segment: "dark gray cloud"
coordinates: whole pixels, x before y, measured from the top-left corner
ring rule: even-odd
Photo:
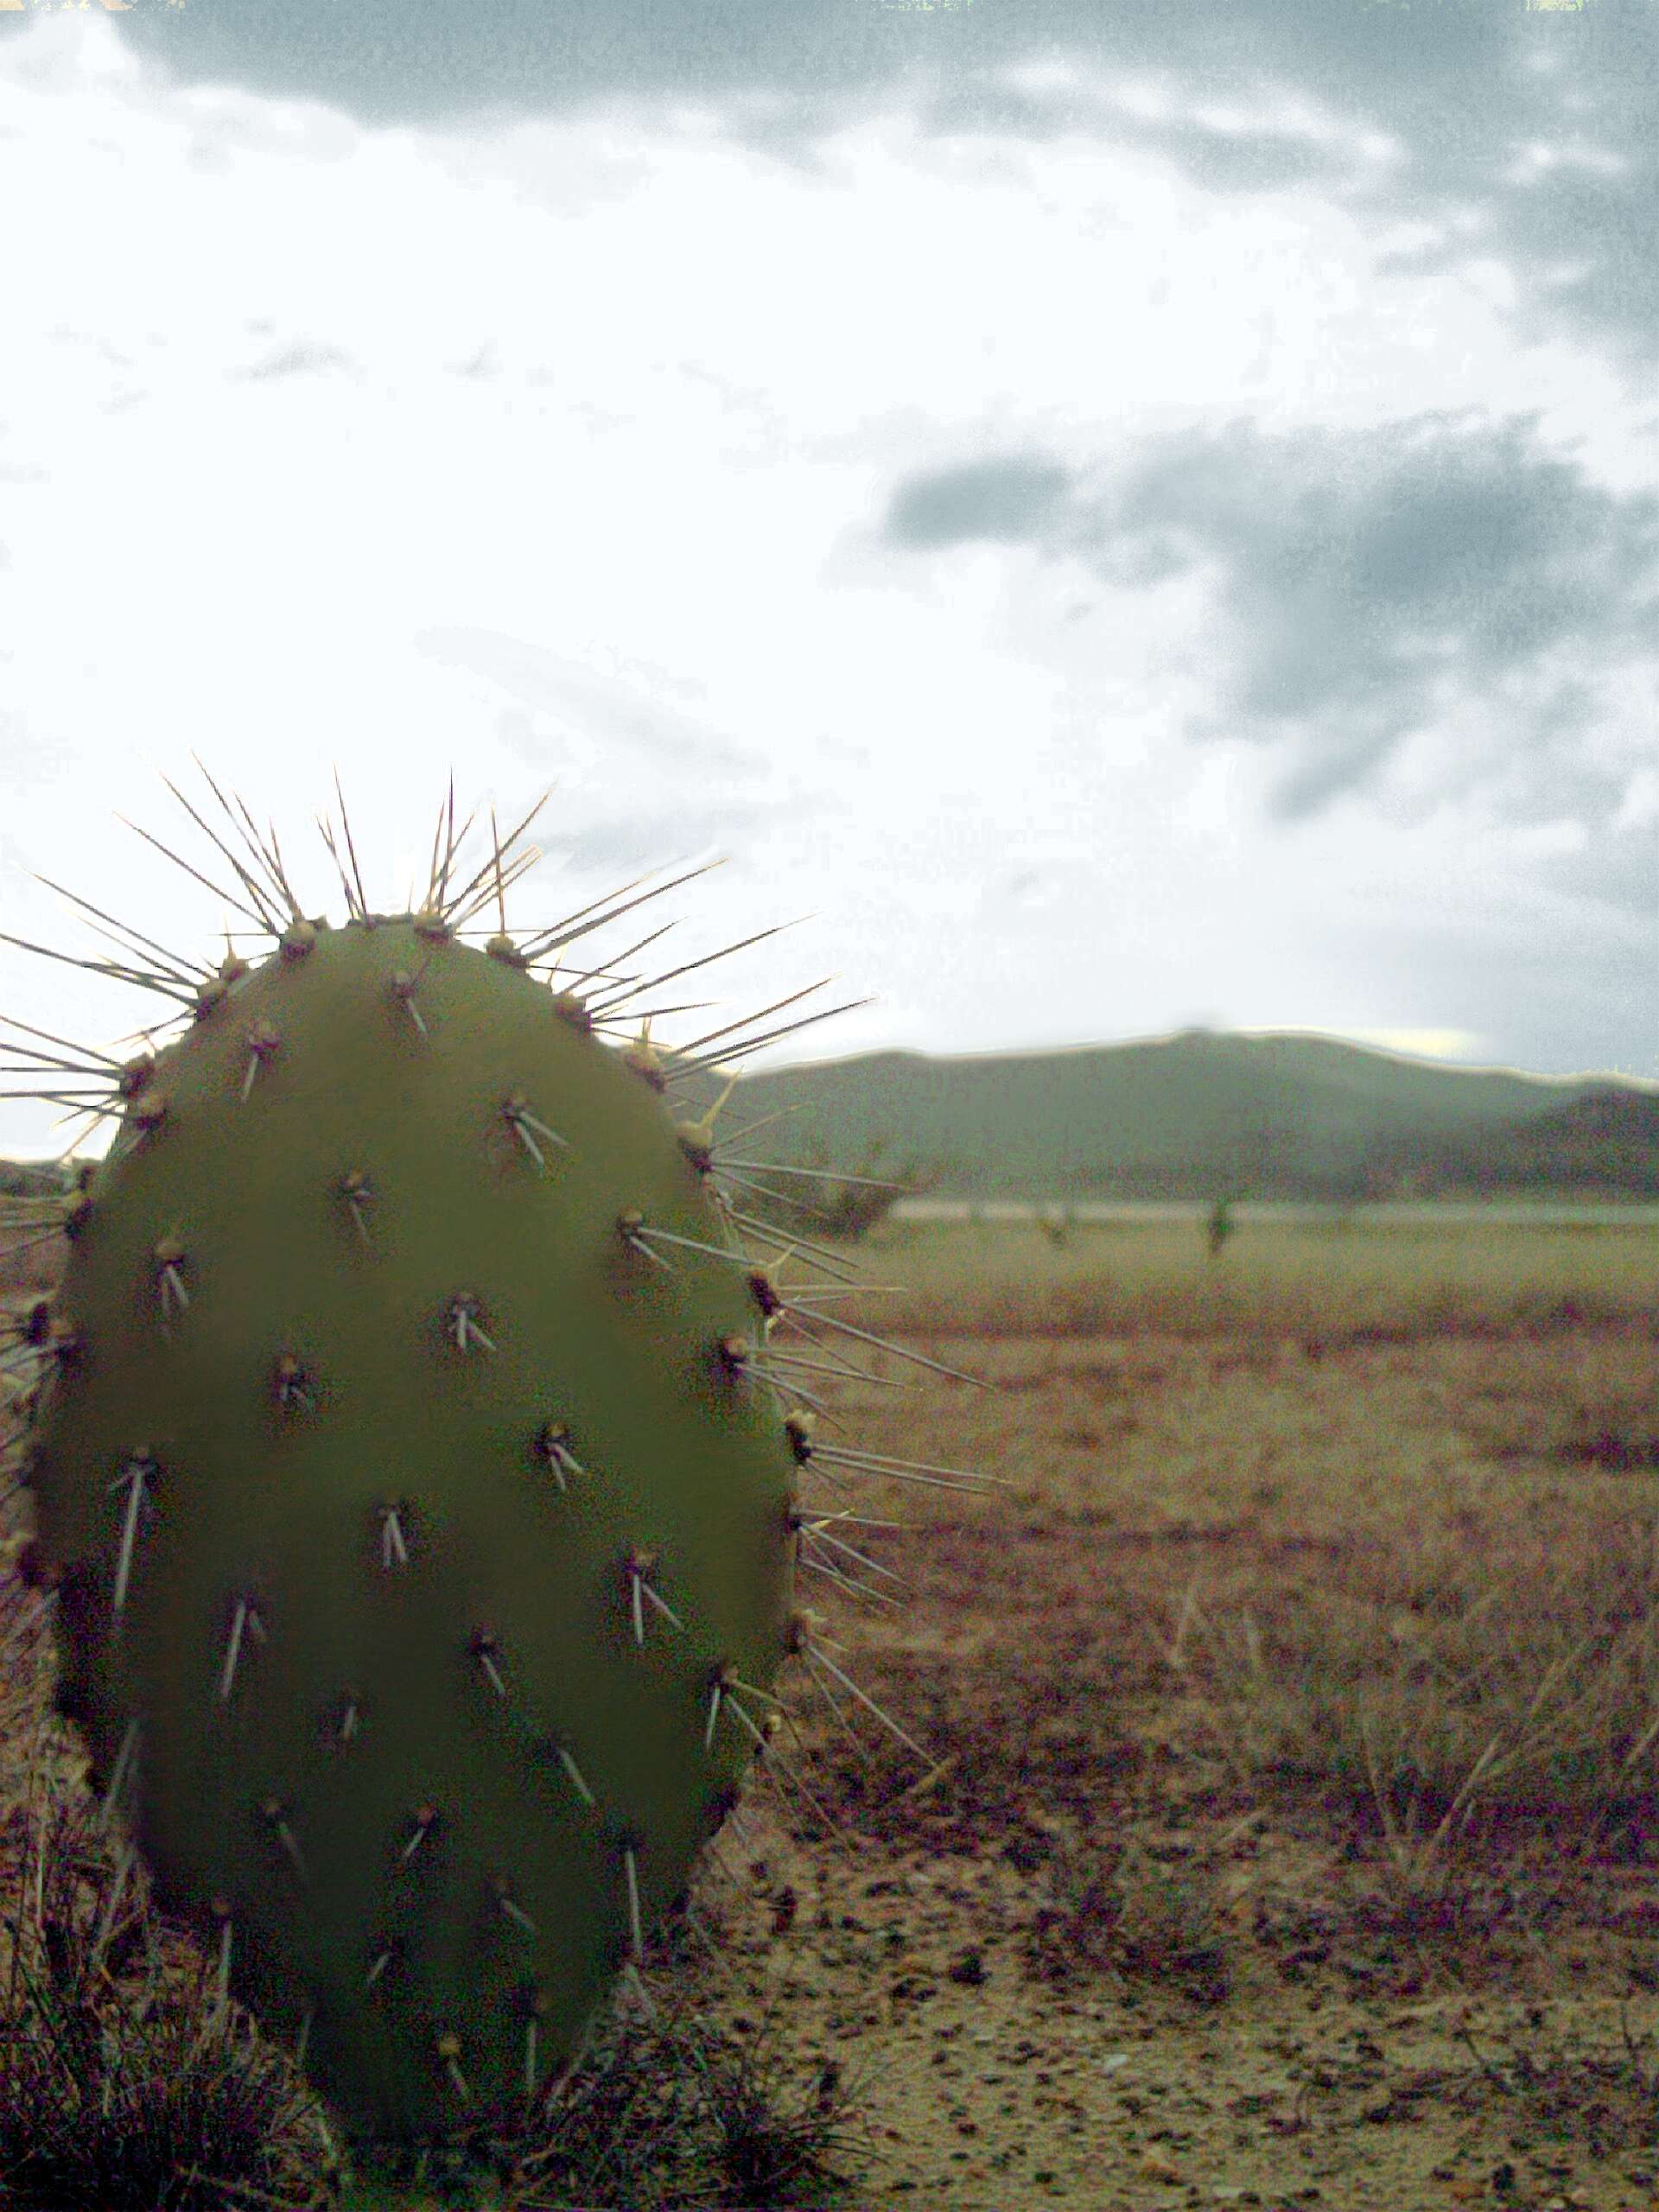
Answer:
[[[1611,494],[1537,441],[1535,423],[1433,415],[1372,429],[1268,434],[1243,422],[1151,442],[1096,478],[1032,453],[992,457],[908,478],[893,490],[884,523],[889,542],[912,550],[995,536],[1073,556],[1115,586],[1141,588],[1199,569],[1213,578],[1224,624],[1212,643],[1218,706],[1195,730],[1284,743],[1288,766],[1278,798],[1285,814],[1308,813],[1367,779],[1402,739],[1459,709],[1501,703],[1514,752],[1559,760],[1602,709],[1598,676],[1610,665],[1659,649],[1659,498]]]
[[[1517,279],[1516,322],[1526,336],[1563,331],[1593,336],[1643,363],[1659,356],[1659,267],[1650,249],[1652,211],[1659,196],[1659,10],[1644,0],[1589,0],[1581,10],[1532,10],[1490,0],[1194,0],[1181,6],[1123,8],[1109,0],[1023,0],[988,12],[948,61],[928,118],[939,131],[1010,131],[1036,138],[1078,130],[1116,146],[1159,152],[1204,188],[1220,192],[1311,183],[1333,189],[1363,212],[1424,223],[1433,233],[1395,257],[1400,265],[1437,268],[1482,251],[1507,263]],[[1105,79],[1013,93],[1004,65],[1017,46],[1029,57],[1071,62]],[[1272,113],[1285,95],[1324,111],[1338,126],[1334,138],[1299,137]],[[1126,78],[1155,82],[1172,94],[1163,115],[1128,111],[1110,97]],[[1355,156],[1369,136],[1394,142],[1395,157],[1374,166]],[[1216,103],[1255,114],[1254,122],[1217,122]]]
[[[140,0],[119,22],[124,37],[186,81],[232,83],[264,93],[314,98],[346,109],[368,123],[427,122],[494,109],[522,113],[564,111],[593,101],[760,92],[804,99],[885,82],[917,52],[939,45],[950,10],[923,15],[866,0],[805,8],[784,0],[194,0],[184,9]]]
[[[926,129],[940,136],[1014,136],[1039,143],[1065,134],[1107,141],[1116,149],[1150,152],[1171,160],[1200,187],[1217,193],[1273,190],[1305,184],[1342,191],[1361,173],[1354,145],[1343,138],[1325,139],[1270,119],[1263,111],[1256,119],[1221,121],[1211,112],[1184,111],[1179,99],[1172,103],[1179,112],[1161,118],[1136,111],[1112,96],[1122,89],[1122,79],[1092,79],[1088,88],[1064,86],[1029,89],[994,73],[978,72],[926,100],[922,115]],[[1190,99],[1211,90],[1201,76],[1181,80],[1179,90]]]
[[[1127,7],[1119,0],[974,0],[918,9],[888,0],[195,0],[181,9],[143,0],[115,19],[124,39],[187,83],[222,83],[326,102],[369,123],[435,123],[486,111],[563,113],[597,101],[694,99],[721,105],[733,133],[785,156],[875,99],[906,97],[937,132],[1007,131],[1034,139],[1077,129],[1114,145],[1155,149],[1217,192],[1321,181],[1389,216],[1421,219],[1433,233],[1411,250],[1419,261],[1446,261],[1478,248],[1515,268],[1524,327],[1587,330],[1648,359],[1659,351],[1659,258],[1650,251],[1651,212],[1659,196],[1659,10],[1645,0],[1590,0],[1581,10],[1529,10],[1506,0],[1221,0]],[[1075,65],[1108,90],[1016,89],[1009,73],[1036,61]],[[1326,144],[1267,120],[1271,103],[1288,98],[1326,111],[1338,128]],[[1129,77],[1173,88],[1167,114],[1128,113],[1109,96]],[[1397,141],[1399,159],[1369,172],[1349,152],[1370,132]],[[1196,108],[1220,101],[1262,120],[1224,125]],[[1515,166],[1530,146],[1562,156],[1522,180]],[[26,24],[27,14],[0,17],[0,37]]]
[[[887,533],[896,543],[912,547],[947,544],[973,539],[1012,542],[1030,540],[1045,535],[1064,512],[1071,475],[1065,467],[1037,457],[1006,455],[912,478],[894,493],[887,522]]]

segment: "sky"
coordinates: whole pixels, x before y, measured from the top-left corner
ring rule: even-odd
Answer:
[[[452,771],[460,805],[514,822],[551,785],[509,919],[545,926],[629,879],[724,862],[662,901],[664,967],[782,922],[795,925],[697,979],[721,1010],[658,1024],[668,1042],[832,976],[800,1008],[871,1000],[754,1056],[753,1065],[889,1048],[973,1054],[1142,1038],[1187,1027],[1316,1031],[1458,1063],[1659,1077],[1659,9],[1644,0],[0,0],[0,929],[79,952],[103,950],[39,872],[183,951],[209,951],[225,904],[122,825],[126,816],[210,874],[217,857],[160,779],[207,801],[193,754],[276,828],[308,904],[341,906],[315,823],[339,774],[376,905],[404,906]],[[130,990],[0,945],[0,1009],[102,1045],[154,1018]],[[0,1104],[0,1149],[29,1150],[50,1117]]]

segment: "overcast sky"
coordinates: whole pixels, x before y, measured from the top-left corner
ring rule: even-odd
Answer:
[[[210,859],[158,780],[201,757],[276,824],[322,904],[332,878],[312,824],[338,766],[378,904],[401,906],[446,779],[507,820],[555,784],[513,919],[547,922],[642,870],[728,861],[664,903],[677,959],[798,915],[812,918],[709,974],[724,1017],[833,971],[823,1001],[877,999],[766,1057],[837,1057],[883,1045],[970,1052],[1147,1036],[1187,1025],[1314,1029],[1467,1062],[1659,1077],[1659,10],[1642,1],[1416,0],[96,0],[69,7],[0,4],[0,927],[90,947],[28,869],[54,874],[182,949],[204,945],[222,909],[113,820],[118,811]],[[146,1019],[140,1003],[0,946],[0,1007],[104,1041]],[[26,1149],[46,1120],[0,1108],[0,1147]]]

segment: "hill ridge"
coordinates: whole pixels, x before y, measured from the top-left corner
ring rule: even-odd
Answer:
[[[1595,1090],[1612,1094],[1626,1120],[1606,1131],[1607,1191],[1646,1190],[1652,1170],[1645,1106],[1659,1101],[1659,1084],[1617,1071],[1560,1075],[1428,1058],[1313,1031],[1224,1031],[1190,1027],[1127,1041],[944,1055],[892,1046],[744,1074],[730,1101],[734,1121],[785,1111],[768,1134],[780,1162],[855,1170],[878,1152],[892,1174],[909,1162],[942,1198],[1344,1198],[1386,1195],[1391,1187],[1479,1188],[1484,1157],[1527,1162],[1521,1188],[1580,1189],[1598,1164],[1581,1123],[1563,1128],[1558,1160],[1548,1145],[1521,1146],[1516,1133]],[[692,1087],[695,1111],[711,1106],[719,1087],[711,1076]]]

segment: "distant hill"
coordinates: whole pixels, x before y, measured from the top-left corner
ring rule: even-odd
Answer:
[[[1659,1089],[1605,1078],[1559,1079],[1414,1059],[1320,1035],[1190,1031],[1143,1042],[1021,1053],[942,1058],[895,1051],[755,1073],[741,1080],[720,1119],[722,1131],[788,1113],[741,1147],[744,1154],[856,1171],[879,1145],[886,1174],[913,1163],[941,1198],[1337,1200],[1410,1191],[1446,1196],[1491,1188],[1649,1195],[1659,1168]],[[694,1089],[701,1109],[718,1089],[710,1080]]]
[[[1659,1200],[1659,1095],[1599,1082],[1549,1110],[1478,1135],[1380,1146],[1367,1163],[1376,1187],[1386,1190],[1408,1189],[1426,1195],[1507,1195],[1545,1187]]]
[[[1342,1200],[1400,1195],[1453,1197],[1498,1192],[1659,1198],[1659,1086],[1599,1077],[1564,1079],[1418,1060],[1319,1035],[1192,1031],[1128,1044],[957,1058],[893,1051],[753,1073],[741,1078],[716,1126],[722,1139],[764,1121],[737,1156],[893,1177],[947,1198]],[[675,1090],[676,1112],[690,1119],[712,1106],[721,1083],[707,1072]]]
[[[50,1162],[29,1162],[0,1160],[0,1197],[29,1197],[59,1190],[62,1185],[62,1176]]]

